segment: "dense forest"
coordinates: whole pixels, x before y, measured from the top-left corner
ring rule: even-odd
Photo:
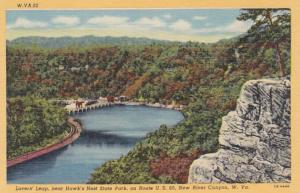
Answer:
[[[196,88],[208,84],[213,80],[223,78],[232,73],[251,73],[255,76],[262,76],[268,74],[274,74],[278,72],[274,50],[270,48],[260,56],[256,49],[246,49],[236,45],[237,39],[224,40],[214,44],[207,44],[194,42],[167,44],[156,44],[132,46],[105,46],[67,47],[56,49],[45,49],[37,47],[9,45],[7,50],[8,92],[8,96],[15,96],[32,95],[45,98],[76,98],[81,97],[94,98],[110,95],[118,96],[124,94],[132,98],[145,98],[154,102],[161,102],[174,100],[180,103],[189,103]],[[288,53],[284,53],[285,58],[288,58]]]
[[[7,101],[7,157],[10,159],[23,154],[29,152],[36,150],[40,148],[58,141],[62,139],[67,133],[69,128],[66,123],[67,113],[56,105],[50,103],[45,99],[29,96],[23,97],[10,97]]]
[[[281,23],[267,22],[269,15],[279,10],[265,10],[253,11],[245,10],[238,19],[245,20],[262,16],[266,19],[252,26],[248,33],[238,37],[208,44],[196,42],[174,42],[143,39],[134,39],[126,38],[126,42],[134,43],[117,44],[118,41],[122,42],[122,38],[106,38],[104,43],[97,43],[86,41],[82,45],[66,43],[65,45],[55,44],[58,40],[54,38],[47,39],[39,37],[32,37],[27,41],[25,37],[18,41],[7,42],[7,81],[8,101],[12,104],[8,106],[9,130],[12,136],[16,135],[19,122],[13,119],[21,105],[38,105],[33,103],[38,97],[39,105],[45,105],[42,101],[48,99],[57,99],[84,98],[95,99],[101,96],[116,96],[125,95],[132,100],[154,102],[166,104],[172,103],[185,105],[183,112],[185,120],[174,127],[170,128],[163,125],[156,131],[147,135],[144,140],[138,142],[129,153],[116,160],[109,161],[95,170],[90,179],[89,183],[186,183],[189,166],[193,160],[201,154],[215,151],[218,147],[218,134],[222,116],[235,108],[235,103],[243,83],[250,79],[284,76],[290,74],[290,48],[289,13],[277,16]],[[51,122],[61,126],[56,130],[48,131],[57,134],[62,133],[63,112],[50,112],[61,115],[57,117],[44,117]],[[17,142],[13,136],[9,141],[9,152],[20,144],[22,138]],[[267,26],[266,30],[261,32],[271,32],[264,36],[260,34],[261,26]],[[33,143],[36,139],[32,137],[30,141],[21,142],[27,144]],[[41,131],[32,131],[28,129],[28,135],[36,132],[39,136]],[[72,37],[68,38],[59,42],[72,42]],[[27,97],[34,97],[34,100],[25,102]],[[22,117],[24,121],[33,119],[29,117]],[[49,123],[45,122],[44,128],[48,127]],[[25,42],[35,42],[30,44]]]

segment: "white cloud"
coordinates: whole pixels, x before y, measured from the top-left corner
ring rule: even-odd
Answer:
[[[208,27],[213,25],[214,24],[207,22],[209,23],[205,23],[204,26]]]
[[[205,16],[195,16],[194,15],[193,20],[203,21],[201,20],[206,20],[208,18]]]
[[[24,18],[21,17],[17,18],[14,24],[10,25],[7,26],[8,29],[15,28],[43,28],[48,26],[49,25],[45,22],[38,21],[34,21]]]
[[[245,32],[250,28],[251,24],[249,22],[245,22],[236,20],[230,24],[229,25],[225,27],[225,31],[230,32]]]
[[[103,16],[101,17],[95,17],[91,18],[86,22],[89,24],[108,25],[115,25],[126,24],[128,22],[129,18],[125,17],[109,16]]]
[[[181,19],[179,20],[178,20],[172,24],[171,23],[170,28],[176,31],[182,31],[191,30],[191,25],[188,21]]]
[[[78,17],[70,16],[58,16],[56,17],[51,20],[53,22],[51,23],[57,24],[61,24],[65,25],[70,26],[76,25],[80,23],[80,19]]]
[[[163,18],[167,19],[171,19],[173,17],[169,14],[166,14],[162,16]]]
[[[135,24],[147,26],[154,27],[162,27],[166,26],[166,23],[157,17],[147,18],[149,17],[143,17],[141,18],[133,23],[135,23]]]
[[[220,33],[224,32],[231,33],[243,33],[247,31],[250,28],[251,24],[250,22],[246,22],[236,20],[231,23],[227,25],[223,26],[221,26],[210,28],[206,28],[198,29],[197,32],[204,33],[210,33],[215,32]]]

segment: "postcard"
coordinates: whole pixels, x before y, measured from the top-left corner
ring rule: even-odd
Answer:
[[[297,126],[299,115],[299,80],[297,76],[299,59],[299,1],[257,1],[245,2],[238,0],[213,1],[209,0],[167,1],[64,1],[24,1],[14,0],[1,3],[1,69],[1,150],[0,190],[5,193],[14,192],[26,193],[53,192],[247,192],[297,192],[299,177],[299,144]]]

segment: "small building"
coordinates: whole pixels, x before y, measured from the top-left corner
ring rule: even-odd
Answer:
[[[119,100],[120,102],[124,102],[128,100],[126,96],[122,95],[123,96],[119,96]]]
[[[79,67],[72,67],[71,70],[73,72],[80,72],[81,68]]]
[[[63,65],[59,65],[58,70],[59,68],[59,72],[60,71],[64,70],[65,67]]]
[[[115,99],[115,97],[113,96],[107,96],[107,102],[112,103],[114,103]]]
[[[84,104],[87,106],[92,105],[97,103],[97,100],[89,100]]]
[[[103,102],[107,102],[107,98],[105,97],[101,97],[101,95],[98,99],[98,101]]]
[[[174,72],[174,68],[173,67],[169,67],[165,69],[167,70],[165,71],[170,72]]]

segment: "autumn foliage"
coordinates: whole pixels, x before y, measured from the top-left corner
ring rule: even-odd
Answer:
[[[138,91],[148,79],[148,75],[146,74],[143,75],[136,80],[134,82],[132,85],[128,86],[122,94],[123,95],[128,96],[126,97],[130,97],[135,96]]]
[[[201,152],[197,150],[189,154],[186,154],[182,153],[173,157],[165,154],[161,154],[159,158],[154,160],[150,161],[150,167],[151,173],[154,177],[165,176],[169,176],[176,180],[179,183],[188,183],[189,168],[192,163],[195,159],[199,157],[200,153]]]

